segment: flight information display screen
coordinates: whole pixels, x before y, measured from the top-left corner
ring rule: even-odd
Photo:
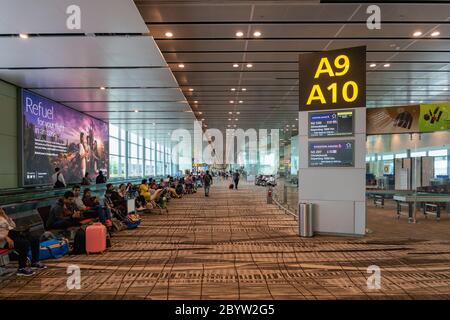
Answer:
[[[309,113],[309,137],[319,137],[342,136],[349,136],[354,134],[354,119],[352,110],[348,110],[346,111],[320,112],[321,113]]]
[[[320,141],[309,142],[309,167],[354,167],[354,140],[342,140],[340,141]]]

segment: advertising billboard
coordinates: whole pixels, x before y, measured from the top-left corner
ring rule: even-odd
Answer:
[[[387,107],[377,108],[367,108],[366,113],[367,120],[366,125],[367,134],[382,134],[405,133],[415,133],[419,132],[419,124],[420,110],[419,105],[410,105],[408,106]]]
[[[108,157],[109,137],[108,124],[102,121],[43,97],[27,90],[21,90],[21,114],[22,170],[22,186],[31,186],[52,184],[51,178],[55,167],[59,167],[67,183],[79,183],[87,171],[92,178],[100,170],[108,172]]]
[[[450,130],[450,103],[435,103],[433,104],[424,104],[420,105],[420,116],[419,127],[421,132],[447,131]]]

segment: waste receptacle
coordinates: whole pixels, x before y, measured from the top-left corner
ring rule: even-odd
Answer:
[[[267,204],[272,204],[272,198],[273,190],[271,186],[268,188],[267,199]]]
[[[299,206],[299,233],[301,237],[312,237],[313,235],[313,204],[309,203],[300,203]]]

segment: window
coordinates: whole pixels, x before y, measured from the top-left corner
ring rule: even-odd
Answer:
[[[392,160],[394,159],[394,155],[390,154],[386,155],[384,155],[382,156],[382,160]]]
[[[122,134],[124,130],[120,130],[117,126],[110,124],[109,127],[109,135],[110,133],[109,142],[110,164],[109,173],[110,178],[126,178],[127,175],[126,168],[125,136]]]
[[[398,153],[400,154],[396,154],[395,157],[396,159],[407,158],[407,153]]]
[[[429,156],[437,157],[438,156],[446,156],[448,155],[448,151],[444,149],[440,149],[442,150],[430,150],[428,153]]]
[[[420,151],[416,152],[411,152],[411,157],[422,157],[426,156],[426,151]]]
[[[129,133],[128,150],[129,150],[128,165],[128,177],[142,177],[144,173],[144,160],[143,143],[143,138],[134,133]]]

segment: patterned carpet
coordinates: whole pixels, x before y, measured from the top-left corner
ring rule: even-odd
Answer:
[[[113,237],[113,247],[104,255],[68,256],[59,260],[48,261],[49,268],[30,278],[19,278],[14,275],[0,277],[0,299],[395,299],[450,299],[450,249],[448,240],[421,240],[386,236],[386,232],[380,237],[373,233],[364,238],[350,238],[317,236],[310,239],[298,238],[297,222],[290,216],[286,215],[275,206],[266,204],[264,188],[244,184],[240,190],[228,190],[224,181],[212,186],[210,198],[205,198],[201,192],[170,201],[168,215],[145,215],[140,229],[123,231]],[[81,289],[68,289],[66,285],[67,277],[66,270],[69,265],[78,265],[81,269]],[[368,275],[367,268],[370,264],[381,267],[381,289],[368,289],[366,283]]]

